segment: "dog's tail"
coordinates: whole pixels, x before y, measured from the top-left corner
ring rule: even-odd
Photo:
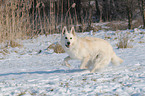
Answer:
[[[115,65],[119,65],[124,61],[122,59],[115,54],[115,52],[113,52],[113,57],[112,55],[111,62]]]

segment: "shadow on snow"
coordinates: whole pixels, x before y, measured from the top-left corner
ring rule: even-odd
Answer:
[[[65,73],[71,73],[82,72],[86,70],[84,69],[78,69],[66,70],[60,69],[60,70],[46,71],[40,71],[28,72],[24,72],[14,73],[10,73],[0,74],[0,76],[4,76],[13,75],[17,75],[30,74],[52,74]]]

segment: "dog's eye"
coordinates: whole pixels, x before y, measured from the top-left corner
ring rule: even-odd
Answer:
[[[67,37],[64,38],[67,39]]]
[[[72,37],[69,38],[72,39]]]

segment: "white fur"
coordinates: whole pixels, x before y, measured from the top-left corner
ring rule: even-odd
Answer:
[[[95,71],[103,68],[109,64],[111,61],[114,65],[118,65],[123,62],[123,60],[117,56],[113,50],[112,46],[106,41],[102,39],[98,38],[90,37],[85,37],[81,38],[76,36],[75,32],[74,27],[72,27],[70,33],[68,32],[66,27],[64,27],[62,31],[61,38],[61,42],[62,46],[66,52],[67,52],[69,56],[64,59],[65,64],[69,67],[70,67],[70,64],[68,64],[68,60],[72,59],[76,59],[81,60],[82,63],[81,64],[80,69],[90,69],[90,72],[95,72]],[[66,47],[67,43],[67,42],[71,42],[70,43],[69,47]]]

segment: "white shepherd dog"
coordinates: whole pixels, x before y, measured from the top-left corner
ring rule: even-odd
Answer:
[[[65,51],[66,52],[67,52],[69,56],[64,59],[66,66],[70,67],[70,64],[68,64],[68,60],[72,59],[76,59],[81,60],[81,64],[80,69],[89,69],[91,73],[96,72],[94,71],[99,70],[103,68],[109,64],[111,61],[114,65],[118,65],[123,62],[123,60],[117,56],[113,50],[112,46],[106,41],[102,39],[98,38],[90,37],[77,37],[75,31],[74,27],[72,27],[70,32],[68,32],[66,27],[64,27],[62,31],[61,38],[61,44]]]

